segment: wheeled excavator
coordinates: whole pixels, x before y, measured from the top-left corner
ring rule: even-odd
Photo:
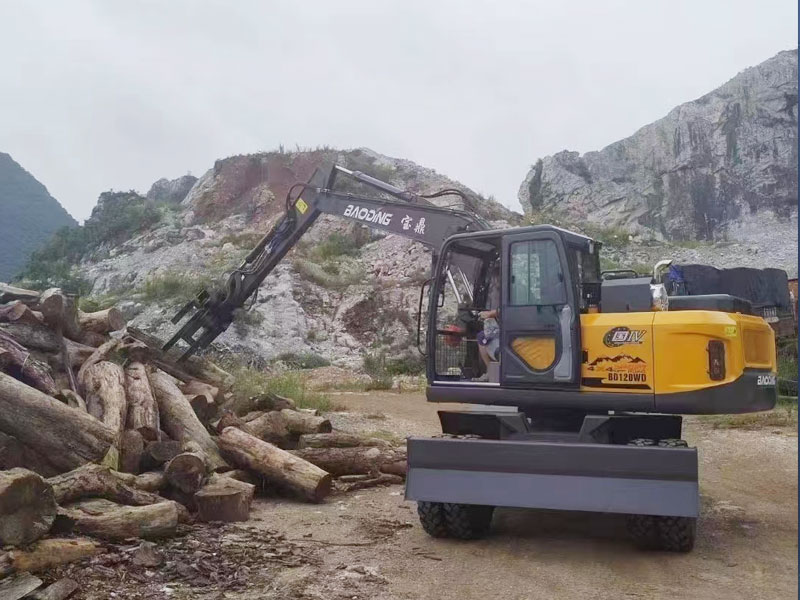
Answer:
[[[308,182],[295,184],[286,196],[286,213],[217,290],[203,291],[174,317],[173,322],[186,321],[164,347],[185,346],[184,357],[206,347],[232,323],[235,311],[244,308],[267,276],[321,214],[329,214],[420,242],[433,250],[432,274],[420,289],[417,343],[426,360],[427,401],[479,405],[472,411],[439,410],[443,436],[408,438],[406,498],[417,501],[422,528],[434,537],[476,538],[487,534],[495,506],[623,513],[634,541],[642,547],[687,552],[693,547],[699,506],[697,450],[682,440],[682,415],[739,413],[772,410],[777,399],[774,332],[746,301],[726,295],[668,297],[657,277],[600,273],[600,241],[547,224],[495,230],[472,210],[469,198],[454,188],[423,196],[338,165],[318,169]],[[495,309],[500,329],[496,348],[489,360],[479,351],[483,313]],[[339,177],[347,177],[379,193],[357,194],[335,189]],[[439,207],[430,200],[449,195],[460,196],[458,206]]]

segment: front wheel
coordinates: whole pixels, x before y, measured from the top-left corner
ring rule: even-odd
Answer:
[[[419,518],[424,531],[433,537],[438,538],[448,537],[448,532],[442,503],[420,501],[417,505],[417,509]]]
[[[475,539],[485,536],[488,532],[493,514],[494,506],[464,504],[444,503],[443,510],[449,535],[459,539]]]
[[[693,549],[696,536],[696,518],[684,517],[641,515],[628,515],[626,522],[628,531],[638,548],[650,550],[661,550],[673,552],[688,552]]]

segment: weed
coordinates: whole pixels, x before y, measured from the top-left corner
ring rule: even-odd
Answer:
[[[364,437],[381,439],[390,443],[395,446],[403,444],[404,440],[405,439],[395,433],[385,430],[376,430],[366,434]]]
[[[325,271],[325,269],[316,263],[304,258],[296,257],[292,263],[295,270],[301,277],[327,289],[341,289],[364,281],[364,272],[356,265],[346,269],[339,268],[339,273],[334,275]]]
[[[255,232],[238,232],[224,235],[217,243],[222,248],[226,243],[230,243],[238,248],[245,249],[250,249],[256,246],[263,236],[262,234]]]
[[[308,389],[305,376],[299,373],[287,373],[276,376],[251,367],[241,366],[232,371],[235,381],[232,391],[235,399],[244,400],[255,395],[269,392],[290,398],[294,401],[299,408],[313,408],[326,413],[337,408],[326,395]]]
[[[305,352],[303,353],[285,353],[278,356],[278,359],[292,369],[311,369],[328,366],[330,365],[330,361],[319,355],[313,353]]]
[[[345,255],[350,256],[357,256],[360,245],[356,236],[348,236],[338,232],[334,232],[325,240],[321,243],[314,246],[311,250],[309,256],[313,259],[320,261]]]
[[[385,354],[367,354],[363,360],[363,370],[370,376],[372,381],[365,386],[366,391],[375,390],[388,390],[392,388],[393,381],[391,374],[387,371]]]
[[[100,296],[90,297],[81,297],[79,300],[79,309],[85,312],[94,312],[106,309],[116,305],[120,298],[115,294],[105,294]]]
[[[264,315],[255,310],[238,309],[234,311],[233,327],[239,337],[246,337],[252,328],[254,328],[264,322]]]
[[[152,276],[146,280],[139,291],[147,301],[165,301],[186,302],[194,297],[201,289],[210,287],[213,281],[211,277],[176,271],[166,271],[166,272]]]

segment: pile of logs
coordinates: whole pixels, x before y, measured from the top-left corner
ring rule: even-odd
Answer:
[[[42,536],[72,534],[111,540],[134,537],[155,538],[172,535],[181,521],[246,521],[255,492],[271,490],[318,503],[332,492],[335,477],[337,489],[346,490],[404,480],[405,451],[384,441],[331,431],[331,422],[310,409],[297,409],[293,400],[266,393],[245,400],[232,395],[233,377],[209,361],[198,357],[176,364],[161,351],[159,341],[127,325],[116,308],[86,313],[79,309],[74,298],[54,288],[41,293],[0,283],[0,546],[28,547],[0,554],[0,578],[15,571],[35,571],[49,568],[59,556],[72,561],[99,551],[90,539]]]

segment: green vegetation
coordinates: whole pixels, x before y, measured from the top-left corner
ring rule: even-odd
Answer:
[[[7,154],[0,152],[0,198],[2,198],[2,218],[0,218],[0,280],[8,281],[19,273],[32,253],[62,227],[68,230],[76,228],[77,223],[56,200],[50,195],[45,187]]]
[[[264,235],[256,232],[239,232],[225,235],[219,240],[218,245],[223,247],[226,243],[230,243],[239,248],[249,250],[256,246],[263,236]]]
[[[367,354],[363,360],[363,369],[372,379],[371,383],[367,384],[365,388],[366,391],[375,390],[388,390],[392,388],[393,381],[392,376],[386,368],[386,357],[382,354]]]
[[[79,309],[85,312],[93,312],[107,309],[116,305],[119,301],[119,296],[115,294],[107,294],[93,297],[88,296],[79,298]]]
[[[118,244],[135,235],[151,229],[173,211],[174,207],[151,202],[133,190],[126,192],[103,192],[90,217],[83,226],[60,228],[47,243],[31,254],[21,277],[39,287],[59,286],[65,288],[81,289],[86,287],[73,276],[73,268],[83,258],[89,255],[104,244]]]
[[[239,337],[246,337],[251,331],[251,329],[258,327],[264,320],[263,314],[254,310],[240,309],[234,311],[233,326],[234,330]]]
[[[349,236],[338,232],[333,232],[327,239],[313,247],[309,253],[309,258],[319,261],[323,261],[342,256],[356,256],[361,246],[356,236]]]
[[[204,288],[210,287],[215,280],[207,275],[200,275],[178,271],[167,271],[160,274],[154,275],[147,279],[141,289],[137,290],[141,294],[146,301],[163,301],[188,302]]]
[[[255,395],[269,392],[290,398],[294,401],[299,408],[313,408],[325,412],[331,411],[337,408],[329,398],[324,394],[312,391],[307,388],[305,376],[299,373],[287,373],[276,376],[248,366],[240,366],[229,370],[235,378],[235,383],[232,390],[235,398],[243,400]]]
[[[295,270],[302,278],[328,289],[341,289],[362,282],[364,278],[364,274],[359,265],[354,262],[341,262],[335,265],[326,267],[306,258],[296,257],[292,263]]]
[[[319,355],[312,353],[307,352],[303,353],[284,353],[279,355],[277,359],[285,364],[291,369],[311,369],[328,366],[330,365],[330,361]]]

